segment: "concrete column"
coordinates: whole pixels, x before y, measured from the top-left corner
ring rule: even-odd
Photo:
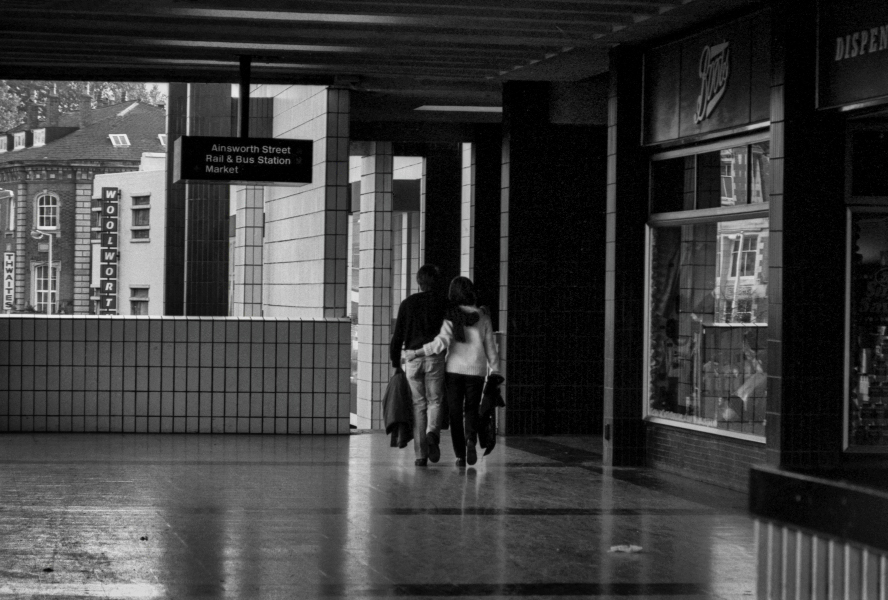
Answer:
[[[474,228],[475,206],[475,172],[474,149],[473,144],[462,144],[462,170],[460,238],[460,275],[474,280],[474,250],[475,232]]]
[[[771,33],[772,82],[771,93],[771,173],[768,325],[768,387],[766,413],[767,459],[773,465],[813,468],[833,467],[842,463],[843,412],[845,352],[846,218],[844,202],[845,160],[845,122],[840,113],[816,110],[813,100],[817,84],[814,69],[799,69],[798,65],[815,63],[817,8],[811,4],[782,0],[774,4]]]
[[[601,430],[603,363],[599,349],[603,344],[603,304],[600,291],[604,286],[605,127],[599,125],[573,124],[557,125],[550,122],[550,85],[543,82],[510,82],[504,85],[501,218],[500,327],[507,334],[500,353],[505,356],[507,387],[505,433],[525,434],[596,433]],[[484,234],[479,219],[476,228],[476,250]],[[476,218],[482,205],[476,201]]]
[[[266,189],[264,265],[263,272],[263,302],[265,316],[300,318],[343,317],[347,312],[348,192],[349,112],[349,90],[307,86],[269,86],[258,91],[274,99],[274,137],[294,139],[310,139],[314,141],[313,183],[300,187],[275,187]]]
[[[440,268],[442,280],[446,286],[452,278],[460,274],[460,231],[462,168],[462,155],[460,145],[455,144],[430,147],[423,161],[423,174],[421,188],[421,262],[435,264]]]
[[[389,356],[392,316],[392,168],[393,158],[391,142],[375,142],[370,145],[370,154],[362,158],[361,185],[359,323],[358,327],[357,428],[379,428],[383,427],[382,412],[382,398],[392,370]]]
[[[463,153],[464,181],[470,177],[471,208],[465,207],[469,220],[463,222],[463,258],[468,258],[467,271],[461,266],[462,274],[471,278],[475,284],[479,304],[489,307],[495,330],[499,327],[498,313],[500,264],[500,229],[502,178],[502,130],[496,129],[478,135],[470,145],[471,151]],[[464,183],[464,204],[467,187]],[[472,166],[467,173],[466,165]],[[468,229],[467,236],[465,231],[466,225]]]
[[[611,55],[608,135],[606,267],[605,299],[604,388],[604,464],[611,466],[642,465],[645,457],[643,410],[646,377],[643,372],[644,340],[644,297],[645,281],[644,252],[639,250],[639,245],[644,238],[647,215],[647,179],[637,175],[647,170],[646,158],[639,152],[642,58],[639,52],[614,50]]]
[[[233,187],[236,214],[235,247],[234,252],[234,278],[231,316],[262,316],[262,264],[263,250],[264,188],[252,186]]]

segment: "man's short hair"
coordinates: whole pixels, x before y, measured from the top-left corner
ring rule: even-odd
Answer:
[[[418,285],[422,291],[431,291],[435,286],[439,277],[439,270],[437,266],[430,264],[426,264],[419,269],[416,276]]]

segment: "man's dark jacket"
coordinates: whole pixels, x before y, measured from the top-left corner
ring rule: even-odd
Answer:
[[[392,367],[396,369],[400,368],[402,346],[411,351],[419,349],[425,344],[431,342],[440,331],[447,306],[447,300],[432,290],[411,295],[400,304],[395,327],[390,344],[390,354]]]

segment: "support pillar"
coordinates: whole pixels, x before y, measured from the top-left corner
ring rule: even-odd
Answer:
[[[841,113],[815,110],[814,102],[816,86],[815,69],[798,68],[803,64],[815,64],[817,9],[813,4],[782,0],[774,4],[772,21],[771,168],[768,334],[768,390],[766,411],[767,461],[777,466],[816,468],[832,467],[842,462],[842,436],[845,358],[844,354],[846,217],[844,204],[845,124]]]
[[[644,308],[645,270],[643,244],[647,214],[647,178],[637,176],[647,172],[645,159],[639,151],[642,68],[642,57],[639,51],[616,49],[611,54],[611,86],[609,94],[607,158],[606,259],[604,364],[604,415],[603,464],[607,466],[637,466],[643,464],[645,455],[643,409],[645,395],[644,354]]]
[[[452,278],[460,274],[460,231],[462,168],[462,158],[460,144],[448,144],[430,147],[424,159],[420,201],[421,205],[421,255],[423,264],[430,263],[439,267],[442,281],[446,287]]]
[[[232,303],[231,316],[262,316],[262,268],[263,254],[264,188],[252,186],[233,187],[236,220],[234,259],[234,280],[232,288]]]
[[[509,82],[504,85],[500,294],[500,330],[505,330],[504,354],[507,385],[505,432],[511,434],[597,433],[601,429],[602,360],[594,348],[603,346],[603,313],[600,292],[604,279],[605,133],[603,125],[557,125],[550,122],[550,84],[543,82]]]
[[[392,372],[389,354],[392,319],[392,192],[393,155],[391,142],[375,142],[370,144],[369,154],[362,158],[361,187],[360,250],[357,398],[357,428],[376,429],[383,427],[382,400],[386,385]]]

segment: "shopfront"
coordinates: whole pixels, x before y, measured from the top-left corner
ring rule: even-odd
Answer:
[[[769,76],[770,14],[764,11],[650,50],[644,54],[644,105],[642,136],[649,169],[649,211],[646,229],[645,349],[643,415],[646,431],[646,462],[654,467],[681,472],[695,469],[699,478],[742,488],[743,467],[763,459],[766,437],[769,305],[770,187],[771,172]],[[733,473],[723,468],[728,456],[738,468]]]
[[[648,172],[645,231],[643,364],[640,419],[643,423],[643,464],[740,489],[747,487],[750,466],[761,464],[798,469],[864,472],[883,463],[888,446],[888,78],[888,5],[857,0],[803,6],[786,2],[645,50],[642,57],[640,153]]]
[[[846,295],[845,381],[843,447],[847,463],[853,463],[858,455],[870,455],[888,452],[888,272],[888,110],[888,80],[884,75],[888,68],[888,8],[884,4],[861,2],[821,2],[817,52],[818,60],[817,108],[826,114],[837,113],[844,119],[846,158],[845,181],[847,282]]]

